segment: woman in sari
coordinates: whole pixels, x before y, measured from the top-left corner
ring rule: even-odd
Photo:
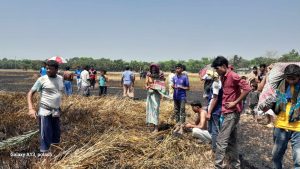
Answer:
[[[159,66],[156,64],[151,64],[150,67],[150,73],[149,71],[146,77],[145,86],[145,87],[147,90],[146,112],[146,121],[147,125],[154,125],[153,133],[154,132],[158,132],[159,111],[161,95],[159,90],[159,86],[157,86],[157,84],[157,82],[164,81],[165,79],[163,74],[160,70]],[[161,84],[162,83],[158,83],[159,84]]]

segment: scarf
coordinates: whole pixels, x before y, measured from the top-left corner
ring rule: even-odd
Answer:
[[[279,115],[278,114],[283,111],[285,112],[286,110],[286,106],[288,102],[291,102],[291,108],[289,114],[289,122],[293,122],[298,121],[300,120],[300,83],[297,83],[294,88],[294,93],[291,92],[291,87],[290,85],[286,86],[286,81],[284,80],[282,80],[278,87],[276,91],[277,99],[276,97],[275,114]]]

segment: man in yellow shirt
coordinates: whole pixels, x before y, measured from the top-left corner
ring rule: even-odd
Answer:
[[[283,157],[287,148],[288,142],[291,141],[294,166],[295,169],[300,169],[300,98],[300,67],[294,64],[290,64],[285,68],[284,73],[284,80],[281,81],[276,91],[277,97],[275,109],[274,113],[278,115],[274,123],[274,146],[272,152],[272,159],[273,165],[275,169],[282,169],[282,163]]]

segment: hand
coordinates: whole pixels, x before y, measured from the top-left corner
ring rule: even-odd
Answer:
[[[187,128],[193,128],[195,126],[189,123],[184,126]]]
[[[211,118],[211,113],[207,113],[206,118],[208,120],[212,119]]]
[[[36,120],[36,111],[33,109],[29,109],[28,115],[29,114],[32,118],[33,116]]]
[[[236,103],[234,102],[226,102],[225,105],[226,108],[230,109],[236,106]]]

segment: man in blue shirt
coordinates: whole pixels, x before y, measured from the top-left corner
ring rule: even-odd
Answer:
[[[121,84],[123,87],[123,95],[124,97],[128,96],[130,97],[134,97],[133,94],[133,90],[135,78],[133,72],[129,69],[131,68],[127,66],[124,72],[122,73]]]
[[[81,80],[80,75],[82,71],[80,67],[81,66],[77,66],[77,70],[76,68],[75,72],[77,83],[77,94],[80,90],[81,86]]]
[[[43,65],[40,70],[40,75],[43,76],[47,74],[46,63],[47,62],[43,61]]]
[[[177,64],[176,67],[176,74],[173,78],[173,83],[172,87],[174,90],[173,98],[174,100],[174,112],[177,125],[178,124],[175,130],[173,131],[176,133],[183,134],[183,129],[185,121],[186,114],[185,113],[186,94],[186,90],[189,90],[189,80],[187,75],[182,73],[183,71],[184,66],[181,64]]]

